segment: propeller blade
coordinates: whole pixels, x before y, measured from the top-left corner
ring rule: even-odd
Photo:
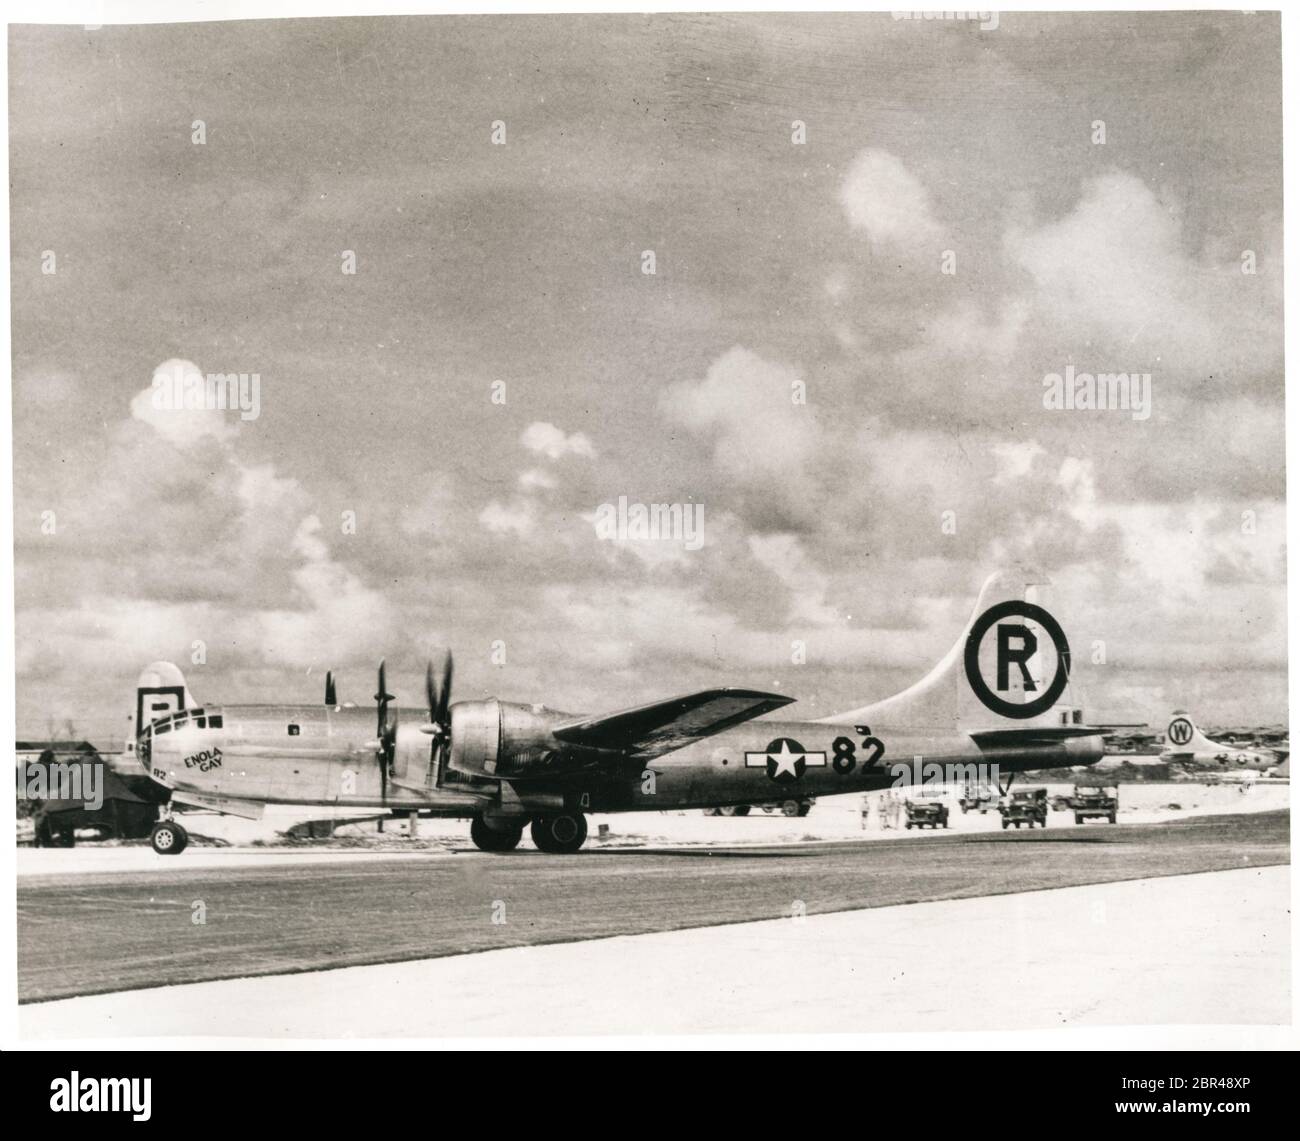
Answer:
[[[395,699],[387,692],[385,662],[381,659],[378,670],[378,691],[374,698],[377,704],[377,731],[378,745],[376,757],[380,767],[381,783],[381,798],[386,802],[388,787],[389,766],[392,762],[396,737],[396,728],[388,723],[388,703]]]
[[[377,735],[382,737],[385,731],[387,720],[387,704],[394,699],[392,694],[387,693],[385,663],[382,659],[378,669],[378,691],[373,699],[377,702],[378,714],[378,722]]]
[[[325,705],[333,707],[338,705],[334,674],[328,670],[325,685],[325,696],[324,701]]]
[[[431,736],[428,772],[426,782],[431,786],[436,782],[439,765],[439,757],[445,757],[450,745],[450,695],[453,669],[450,651],[445,654],[440,678],[436,676],[432,660],[426,663],[426,699],[429,711],[429,724],[422,729]]]
[[[434,719],[439,724],[447,725],[451,700],[451,690],[453,675],[453,660],[452,655],[449,650],[445,656],[441,684],[438,691],[439,700]]]
[[[426,663],[426,675],[425,679],[426,689],[426,703],[429,713],[430,723],[437,723],[437,708],[438,704],[437,691],[433,664],[431,660]]]

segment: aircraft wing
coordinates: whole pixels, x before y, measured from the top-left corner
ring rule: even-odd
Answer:
[[[794,699],[779,695],[744,689],[720,688],[702,691],[609,714],[578,718],[553,728],[554,737],[571,745],[621,752],[640,760],[648,760],[792,703]]]

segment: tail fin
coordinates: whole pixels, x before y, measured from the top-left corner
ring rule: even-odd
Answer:
[[[1166,729],[1166,742],[1164,752],[1175,755],[1220,749],[1226,747],[1207,738],[1195,724],[1189,714],[1181,710],[1175,710]]]
[[[149,664],[141,673],[137,683],[134,722],[128,741],[128,751],[134,751],[135,742],[141,731],[153,721],[170,713],[193,707],[196,703],[188,690],[181,670],[171,662],[161,661]]]
[[[1082,724],[1082,711],[1072,704],[1069,685],[1070,651],[1065,635],[1056,619],[1035,600],[1037,587],[1048,585],[1041,575],[1022,569],[997,572],[985,581],[972,615],[956,642],[940,662],[917,684],[893,697],[824,719],[827,723],[867,725],[875,731],[883,728],[937,732],[977,732],[1000,728],[1062,727]]]

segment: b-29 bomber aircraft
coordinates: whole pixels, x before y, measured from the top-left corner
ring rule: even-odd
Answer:
[[[1186,712],[1179,710],[1173,714],[1166,730],[1166,742],[1161,752],[1162,760],[1177,762],[1190,770],[1214,772],[1236,779],[1251,780],[1275,770],[1287,759],[1289,752],[1270,748],[1243,748],[1208,739]]]
[[[1084,724],[1080,707],[1062,701],[1069,685],[1070,653],[1064,631],[1048,611],[1024,598],[1032,579],[999,573],[986,581],[971,619],[947,655],[918,683],[894,697],[815,721],[780,716],[756,721],[791,704],[792,698],[751,689],[717,688],[607,714],[577,716],[538,705],[489,700],[451,702],[452,662],[426,672],[425,708],[396,708],[381,663],[375,709],[339,705],[332,675],[327,677],[324,705],[196,705],[177,666],[161,661],[144,669],[137,687],[135,751],[152,778],[170,790],[170,803],[151,837],[156,852],[177,855],[188,839],[174,812],[189,807],[259,819],[266,804],[322,805],[471,818],[471,840],[484,852],[512,851],[528,826],[535,847],[547,853],[575,853],[587,839],[587,814],[716,807],[867,791],[922,782],[938,771],[1007,773],[1092,764],[1103,755],[1102,729]]]

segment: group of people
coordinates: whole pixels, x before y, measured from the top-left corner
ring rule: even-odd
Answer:
[[[906,799],[897,791],[891,789],[878,796],[864,793],[861,810],[862,828],[867,829],[873,827],[873,820],[882,829],[896,829],[904,824]]]

